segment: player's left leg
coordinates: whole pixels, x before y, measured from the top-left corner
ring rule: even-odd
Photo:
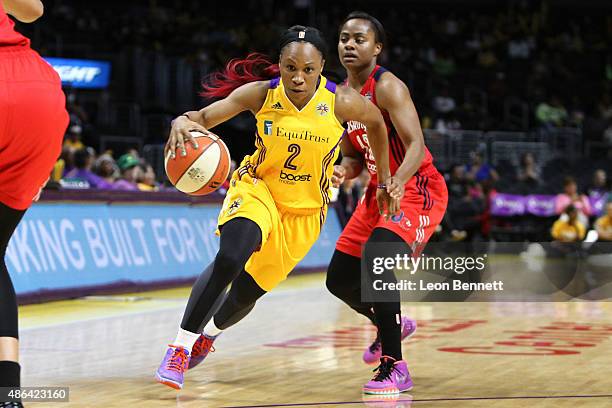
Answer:
[[[16,294],[4,260],[9,240],[23,216],[25,212],[13,209],[1,203],[0,204],[0,387],[20,387],[20,366],[18,362],[18,312]]]
[[[384,302],[373,302],[373,308],[378,327],[378,336],[380,340],[382,356],[375,377],[364,386],[363,391],[367,393],[380,394],[395,393],[410,390],[413,385],[406,363],[403,359],[401,347],[402,333],[402,322],[399,291],[390,291],[387,296],[393,297]],[[411,253],[410,247],[406,244],[405,240],[393,231],[383,228],[375,228],[367,242],[364,249],[364,260],[368,266],[372,264],[372,260],[376,255],[376,247],[381,243],[393,243],[397,245],[400,253]],[[381,279],[385,282],[396,282],[393,270],[386,270],[380,275],[370,277],[374,279]]]
[[[233,282],[231,288],[220,308],[211,320],[206,325],[202,334],[193,346],[191,357],[189,364],[190,369],[195,367],[205,359],[209,352],[214,351],[213,344],[216,338],[226,329],[243,319],[254,307],[257,300],[267,293],[267,292],[260,287],[250,274],[243,270],[239,276]]]

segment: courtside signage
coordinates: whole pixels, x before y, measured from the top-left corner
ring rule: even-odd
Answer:
[[[62,84],[76,88],[105,88],[109,86],[111,66],[109,62],[94,60],[71,59],[59,58],[44,58],[56,71],[62,80]]]

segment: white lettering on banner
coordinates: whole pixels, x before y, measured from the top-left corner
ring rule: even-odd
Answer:
[[[165,230],[170,246],[171,251],[176,261],[180,263],[185,263],[186,257],[186,252],[182,237],[178,227],[173,219],[166,219],[166,226]],[[172,235],[173,231],[176,236],[176,240]]]
[[[117,234],[123,254],[124,254],[127,266],[131,266],[133,262],[131,257],[128,251],[126,239],[122,230],[120,221],[110,218],[109,223]]]
[[[193,222],[207,252],[209,258],[212,259],[215,257],[219,247],[219,240],[214,232],[217,227],[217,223],[216,220],[209,220],[206,226],[207,221],[203,220],[201,221],[197,220]]]
[[[23,268],[26,272],[30,272],[30,267],[28,262],[28,258],[34,267],[37,271],[41,271],[40,265],[29,246],[27,241],[28,229],[28,223],[23,223],[19,229],[14,233],[12,239],[17,248],[19,256],[23,263]]]
[[[112,240],[113,245],[112,246],[108,236],[107,230],[103,221],[99,219],[98,224],[103,241],[110,259],[115,266],[119,267],[123,266],[124,262],[124,258],[123,253],[120,242],[118,238],[115,230],[111,224],[110,227],[113,235]]]
[[[41,246],[40,241],[38,234],[36,230],[36,226],[34,221],[29,221],[30,229],[32,232],[32,236],[34,240],[34,243],[38,252],[38,259],[41,263],[42,269],[44,271],[48,269],[48,266]]]
[[[183,236],[185,247],[188,257],[190,261],[201,261],[201,259],[196,246],[195,237],[194,231],[186,218],[180,218],[178,222]]]
[[[96,267],[100,268],[104,268],[108,266],[109,262],[107,252],[102,242],[101,238],[100,233],[96,224],[93,220],[89,219],[83,219],[82,224],[91,253],[93,259]]]
[[[147,244],[145,238],[143,231],[145,223],[142,219],[132,219],[131,222],[132,227],[136,229],[144,254],[147,265],[152,263],[150,252]]]
[[[168,243],[166,239],[161,235],[159,230],[163,225],[162,219],[155,218],[151,220],[151,226],[153,231],[153,235],[157,245],[159,253],[163,263],[167,263],[167,259],[164,247],[168,247]]]
[[[6,259],[13,265],[15,271],[20,275],[23,271],[17,252],[16,246],[14,243],[14,238],[9,243],[6,252]],[[17,228],[13,237],[16,235],[19,228]],[[9,268],[12,273],[13,268]]]
[[[91,82],[101,71],[101,69],[97,67],[82,67],[66,65],[55,65],[53,68],[57,71],[62,80],[62,81],[73,82]]]
[[[126,245],[120,225],[118,221],[109,217],[108,221],[114,238],[118,244],[118,248],[120,249],[122,256],[127,266],[131,266],[132,262],[129,254],[128,254]]]
[[[67,270],[68,266],[66,258],[60,241],[58,232],[54,220],[49,221],[50,234],[42,221],[38,219],[37,223],[38,231],[41,237],[42,243],[49,262],[49,264],[52,270],[56,270],[55,258],[59,261],[64,269]]]
[[[126,238],[127,243],[133,263],[137,266],[141,266],[145,265],[145,260],[135,252],[134,246],[132,240],[131,234],[128,231],[127,220],[121,220],[122,229]]]
[[[60,232],[62,243],[69,260],[76,269],[80,270],[84,268],[85,264],[85,259],[82,248],[79,242],[75,240],[71,242],[70,246],[68,245],[67,236],[67,232],[69,229],[72,233],[75,230],[74,225],[70,221],[66,219],[62,219],[60,223]],[[74,253],[70,251],[71,247],[74,251]]]

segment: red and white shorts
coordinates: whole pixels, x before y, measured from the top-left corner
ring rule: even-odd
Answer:
[[[32,201],[49,177],[51,171],[61,152],[62,141],[69,119],[65,106],[65,96],[61,88],[61,81],[55,70],[34,51],[27,47],[0,47],[0,203],[17,210],[25,210],[31,205]]]
[[[380,215],[375,196],[377,186],[370,184],[351,218],[345,227],[336,245],[336,249],[344,253],[361,258],[362,248],[375,228],[384,228],[393,232],[402,238],[412,249],[414,255],[418,255],[442,220],[446,210],[448,199],[448,194],[445,180],[433,165],[424,171],[416,173],[405,186],[405,193],[400,204],[400,213],[387,220]]]

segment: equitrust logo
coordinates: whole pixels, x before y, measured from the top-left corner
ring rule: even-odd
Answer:
[[[290,141],[297,140],[319,143],[329,143],[329,136],[320,136],[313,134],[311,130],[305,129],[289,129],[278,126],[275,131],[274,135],[278,137],[283,137]]]

